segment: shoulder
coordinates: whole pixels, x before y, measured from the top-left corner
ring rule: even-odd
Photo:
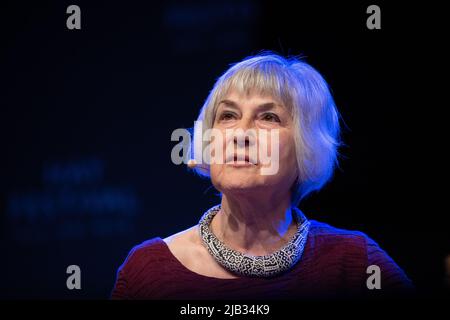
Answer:
[[[318,246],[322,248],[326,247],[330,249],[334,248],[341,253],[359,253],[362,257],[370,261],[376,254],[379,258],[383,255],[387,256],[386,252],[381,249],[376,241],[374,240],[365,233],[360,231],[337,228],[325,223],[313,220],[311,220],[311,223],[308,237],[317,250]]]
[[[186,245],[193,241],[194,236],[195,226],[179,232],[165,238],[157,237],[152,238],[134,246],[130,251],[127,258],[132,258],[146,256],[149,254],[160,256],[159,255],[167,253],[167,248],[174,248],[179,246]]]
[[[311,220],[309,231],[309,237],[312,237],[319,244],[327,244],[331,245],[334,244],[342,246],[343,245],[351,245],[366,248],[368,243],[374,243],[374,241],[368,237],[365,233],[355,230],[348,230],[334,227],[328,224],[314,220]]]
[[[192,271],[196,271],[201,273],[203,268],[207,266],[211,266],[211,259],[212,259],[204,246],[200,237],[199,232],[198,225],[194,226],[163,239],[167,246],[172,256],[176,258],[181,265]]]
[[[140,285],[157,278],[158,274],[159,261],[164,261],[167,257],[167,249],[164,248],[164,243],[161,238],[157,237],[145,241],[133,247],[129,252],[124,262],[119,267],[117,271],[115,284],[111,296],[112,299],[129,299],[133,297],[135,289]]]
[[[362,250],[369,260],[375,255],[380,256],[383,254],[387,255],[385,251],[381,249],[376,241],[363,232],[355,230],[349,230],[337,228],[325,223],[312,220],[309,231],[309,237],[314,238],[315,244],[330,245],[336,245],[340,247],[352,248],[357,247]]]
[[[148,251],[154,251],[160,249],[160,248],[163,243],[162,244],[162,239],[159,237],[156,237],[146,240],[141,243],[136,245],[130,250],[130,254],[138,253],[142,253]]]
[[[167,237],[162,240],[167,244],[168,248],[176,248],[180,246],[193,245],[198,244],[199,240],[198,233],[198,226],[196,225],[187,229],[174,234]]]
[[[308,236],[307,245],[308,252],[312,258],[329,263],[333,262],[354,267],[364,268],[369,264],[371,248],[379,248],[375,241],[371,239],[368,235],[360,231],[337,228],[325,223],[311,220]]]
[[[195,226],[179,232],[165,238],[157,237],[147,240],[135,246],[130,250],[126,259],[120,268],[124,268],[128,271],[132,269],[135,272],[145,268],[147,270],[154,269],[158,266],[168,262],[174,262],[173,257],[182,257],[188,255],[189,251],[189,248],[193,248],[197,244],[196,233],[196,226]]]
[[[356,268],[358,273],[362,273],[367,265],[367,245],[369,237],[365,234],[359,231],[342,229],[334,227],[328,224],[320,222],[314,220],[310,220],[311,223],[309,229],[308,237],[305,250],[306,256],[315,263],[323,264],[327,266],[333,266],[338,265],[347,269],[352,269]]]
[[[160,237],[154,237],[139,244],[132,247],[123,263],[119,268],[119,269],[127,272],[128,273],[133,270],[134,271],[145,268],[148,264],[163,259],[167,256],[167,250],[163,241]]]
[[[312,252],[316,253],[320,256],[326,256],[326,259],[338,261],[352,270],[358,267],[358,272],[362,271],[366,274],[366,269],[370,266],[377,266],[381,272],[385,286],[392,288],[404,289],[408,289],[412,288],[412,283],[405,273],[388,254],[388,253],[379,246],[377,242],[361,231],[340,229],[318,221],[311,220],[310,231],[308,238],[311,242]]]

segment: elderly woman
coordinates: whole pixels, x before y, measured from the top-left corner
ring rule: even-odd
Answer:
[[[200,175],[209,177],[215,188],[221,192],[221,203],[204,212],[197,225],[163,239],[156,237],[133,248],[118,271],[112,299],[255,299],[304,298],[364,295],[376,292],[404,292],[411,288],[410,280],[389,256],[372,240],[363,233],[338,229],[324,223],[308,219],[297,207],[303,197],[322,188],[332,175],[336,163],[339,144],[339,115],[328,87],[321,75],[308,64],[295,58],[286,58],[272,54],[263,54],[246,59],[234,65],[219,78],[201,110],[198,121],[202,123],[202,130],[215,129],[225,137],[212,150],[213,160],[208,164],[190,161]],[[250,148],[263,145],[278,155],[265,162],[251,155]],[[259,131],[276,132],[277,140],[265,141]],[[225,161],[214,161],[214,156],[222,146],[225,151]],[[278,161],[275,172],[263,174],[263,169],[273,165],[272,161]],[[241,135],[246,131],[253,131],[254,135]]]

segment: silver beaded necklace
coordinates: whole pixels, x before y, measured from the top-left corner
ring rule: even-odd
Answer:
[[[294,217],[298,227],[297,231],[288,243],[280,249],[271,254],[262,256],[253,256],[244,254],[228,247],[214,235],[210,228],[213,217],[222,209],[220,204],[211,208],[203,214],[199,222],[199,229],[200,235],[206,247],[215,260],[225,268],[230,271],[243,276],[258,277],[269,277],[277,275],[290,269],[299,261],[303,252],[306,241],[310,223],[298,208],[292,208],[296,213]]]

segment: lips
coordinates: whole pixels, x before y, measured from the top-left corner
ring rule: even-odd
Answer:
[[[242,164],[255,165],[258,163],[251,158],[247,155],[243,155],[245,156],[239,155],[239,156],[236,154],[229,156],[226,161],[227,164]]]

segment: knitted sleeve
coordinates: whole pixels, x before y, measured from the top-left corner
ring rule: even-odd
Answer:
[[[413,291],[414,287],[411,281],[404,272],[384,250],[380,248],[378,244],[375,241],[368,237],[366,237],[367,255],[367,260],[368,266],[373,265],[380,267],[381,277],[381,287],[382,291],[387,292],[395,293],[400,292],[409,292]]]

